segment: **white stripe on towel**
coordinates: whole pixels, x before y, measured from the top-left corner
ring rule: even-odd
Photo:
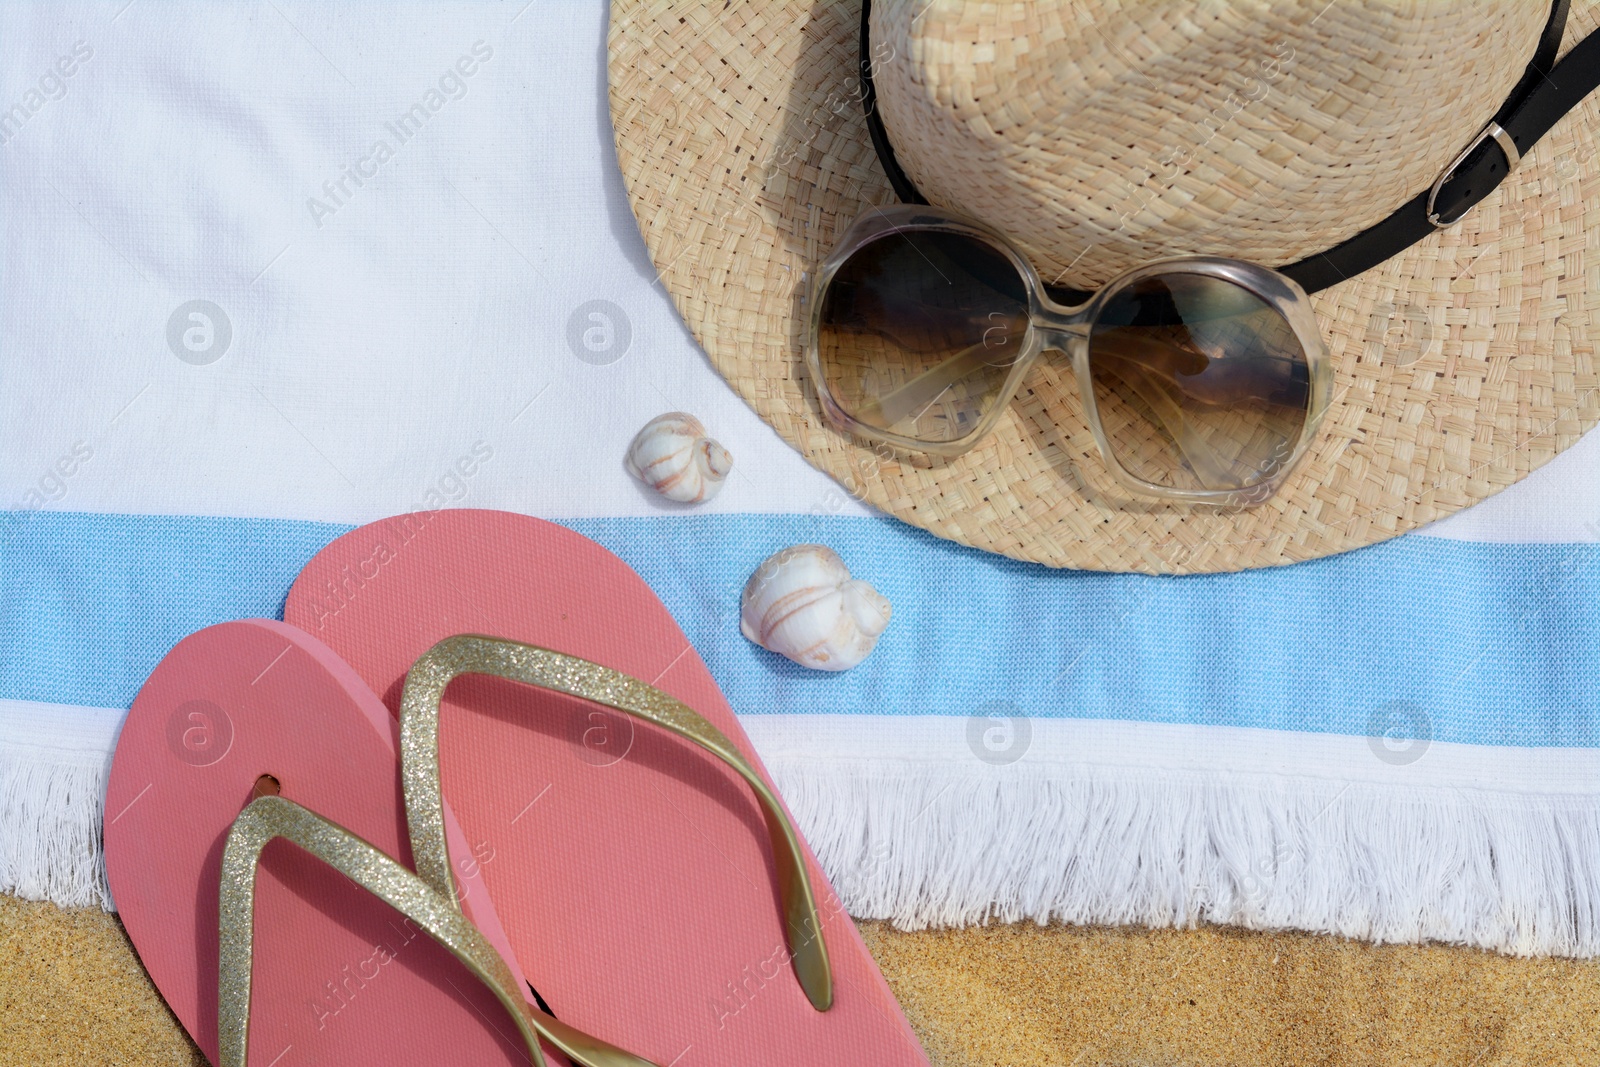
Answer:
[[[1382,942],[1440,940],[1516,954],[1600,955],[1600,750],[1532,749],[1438,743],[1397,752],[1367,738],[1247,729],[1090,720],[1031,719],[1025,754],[1008,766],[990,762],[1018,743],[1023,725],[940,717],[760,716],[741,719],[852,916],[888,919],[905,928],[1021,920],[1189,926],[1204,920],[1266,929],[1291,927]],[[1503,788],[1501,781],[1541,782],[1541,791]]]
[[[1038,719],[1008,723],[950,717],[756,715],[740,719],[852,915],[909,927],[1018,920],[1186,925],[1208,920],[1265,929],[1294,927],[1378,941],[1440,940],[1518,954],[1600,956],[1600,750],[1536,749],[1434,743],[1381,757],[1368,738],[1101,720]],[[0,890],[67,905],[112,907],[99,854],[105,777],[123,711],[0,700],[0,824],[29,831],[0,835]],[[1500,784],[1540,781],[1540,792]]]

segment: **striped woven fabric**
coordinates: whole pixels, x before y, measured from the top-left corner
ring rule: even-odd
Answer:
[[[1019,919],[1294,927],[1382,940],[1443,939],[1520,952],[1592,955],[1600,950],[1600,443],[1594,434],[1521,483],[1441,524],[1343,556],[1258,572],[1175,578],[1051,571],[953,545],[872,512],[786,447],[712,372],[657,284],[616,173],[605,96],[603,5],[6,5],[0,8],[0,160],[8,195],[0,237],[0,697],[0,890],[110,908],[97,852],[105,771],[122,715],[152,665],[187,632],[226,618],[279,615],[290,583],[311,554],[352,526],[401,511],[460,506],[503,508],[564,522],[626,558],[669,605],[730,699],[853,913],[913,925]],[[894,619],[871,658],[846,674],[811,673],[751,645],[738,632],[743,581],[770,552],[802,541],[828,544],[894,603]],[[623,470],[626,442],[650,417],[692,411],[734,455],[734,473],[716,500],[690,510],[658,500]]]

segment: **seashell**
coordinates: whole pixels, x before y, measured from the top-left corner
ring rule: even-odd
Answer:
[[[632,475],[668,499],[683,503],[696,503],[708,500],[716,495],[732,466],[732,458],[725,448],[707,436],[705,428],[694,416],[681,412],[669,412],[649,421],[633,439],[626,455],[625,464]]]
[[[871,652],[893,613],[889,601],[864,580],[854,579],[840,557],[824,545],[806,544],[786,548],[767,559],[748,580],[741,599],[741,631],[748,640],[806,667],[826,671],[844,671],[858,664]]]

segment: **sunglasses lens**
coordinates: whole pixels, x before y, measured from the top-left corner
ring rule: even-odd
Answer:
[[[1109,296],[1091,331],[1089,350],[1090,371],[1102,425],[1116,459],[1132,476],[1165,489],[1240,490],[1269,482],[1285,469],[1310,414],[1311,390],[1308,355],[1290,323],[1266,301],[1239,285],[1207,274],[1173,273],[1139,280]]]
[[[966,235],[932,230],[907,230],[884,234],[858,249],[836,272],[823,295],[817,342],[824,382],[838,406],[864,425],[930,443],[953,442],[970,435],[998,402],[1008,375],[1025,348],[1029,326],[1026,285],[1008,257],[986,242]]]

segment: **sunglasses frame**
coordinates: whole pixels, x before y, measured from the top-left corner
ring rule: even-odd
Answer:
[[[1088,424],[1106,467],[1118,483],[1137,494],[1166,501],[1249,507],[1270,497],[1304,457],[1331,402],[1333,376],[1330,356],[1305,291],[1293,280],[1272,269],[1238,260],[1206,256],[1174,257],[1141,265],[1112,278],[1082,304],[1068,307],[1053,300],[1034,267],[1005,236],[979,222],[948,210],[924,205],[900,204],[869,208],[852,223],[833,252],[821,263],[807,297],[810,304],[805,359],[827,421],[842,431],[906,451],[953,457],[966,453],[991,433],[1044,350],[1064,352],[1072,362]],[[1190,273],[1226,280],[1256,296],[1288,322],[1306,354],[1310,388],[1306,419],[1290,451],[1273,473],[1251,485],[1230,489],[1181,489],[1150,482],[1131,474],[1117,458],[1101,421],[1091,374],[1089,352],[1091,331],[1105,302],[1128,285],[1150,276]],[[870,426],[851,416],[835,397],[824,373],[820,350],[823,308],[830,283],[846,262],[864,247],[892,233],[939,231],[981,240],[1007,257],[1020,276],[1027,293],[1029,327],[996,401],[969,434],[949,442],[930,442]]]

